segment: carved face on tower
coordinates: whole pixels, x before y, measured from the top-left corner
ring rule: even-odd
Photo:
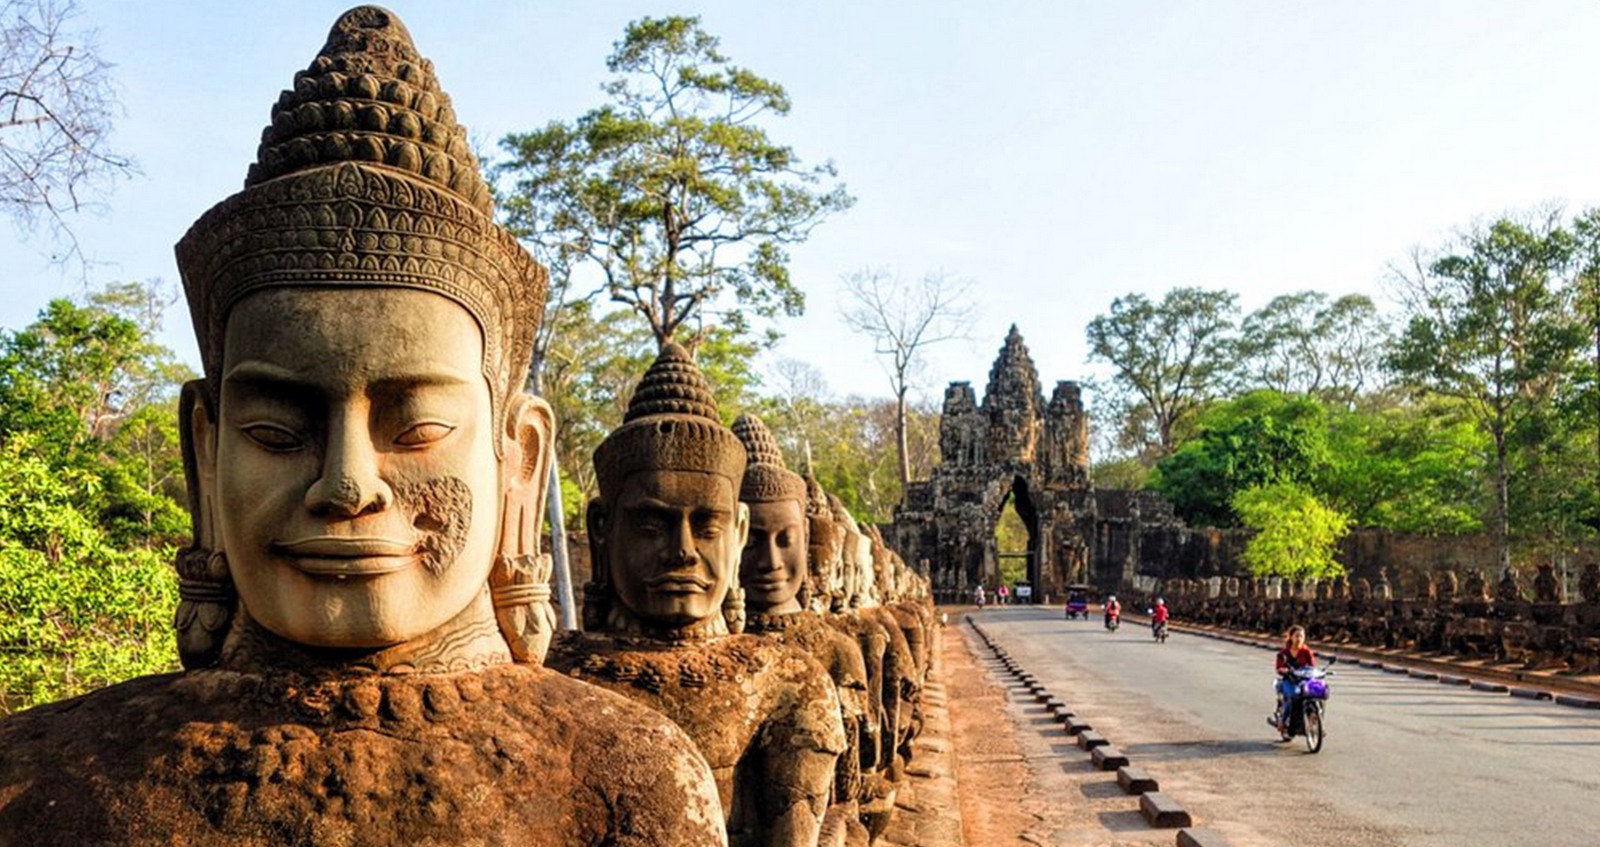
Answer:
[[[597,578],[608,586],[615,602],[605,626],[620,632],[722,634],[722,604],[736,576],[749,525],[749,511],[738,499],[738,485],[745,468],[745,448],[718,419],[714,400],[697,367],[682,346],[668,342],[635,391],[623,424],[595,451],[595,464],[601,494],[589,506],[590,537]]]
[[[197,549],[214,551],[226,565],[204,576],[232,585],[246,620],[291,643],[307,647],[370,650],[413,642],[477,608],[479,623],[496,620],[516,657],[534,661],[528,605],[548,596],[538,572],[538,533],[552,416],[543,401],[521,394],[547,282],[545,272],[491,219],[488,195],[445,95],[400,22],[382,8],[360,7],[340,17],[320,54],[279,100],[244,190],[207,211],[178,245],[178,257],[205,364],[206,379],[184,389]],[[215,600],[222,589],[194,590],[197,574],[184,572],[185,599]],[[185,650],[186,665],[209,663],[201,651]]]
[[[799,598],[808,581],[808,518],[806,512],[806,484],[800,476],[786,469],[777,442],[760,418],[753,415],[742,415],[734,423],[733,430],[746,449],[748,462],[741,484],[740,499],[750,510],[750,527],[747,541],[741,556],[740,582],[745,591],[746,606],[749,611],[762,614],[784,614],[800,611],[803,603]]]

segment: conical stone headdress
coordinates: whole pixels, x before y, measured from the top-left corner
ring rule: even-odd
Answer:
[[[732,429],[746,449],[748,460],[739,495],[741,502],[767,502],[783,500],[795,500],[804,508],[807,501],[806,483],[802,477],[786,468],[779,445],[770,430],[759,417],[751,414],[743,414],[735,420]]]
[[[593,458],[602,499],[615,497],[629,474],[650,470],[683,470],[713,473],[729,479],[737,488],[746,469],[746,450],[738,438],[721,422],[715,400],[700,370],[683,347],[668,341],[641,380],[631,398],[622,426],[611,433],[596,450]]]
[[[260,290],[284,286],[403,287],[432,291],[460,303],[481,324],[485,343],[485,372],[497,398],[522,387],[549,282],[546,271],[491,217],[490,195],[448,97],[439,87],[431,62],[420,56],[406,28],[392,12],[375,6],[360,6],[340,16],[320,53],[278,100],[243,189],[206,212],[176,246],[177,257],[208,378],[218,379],[227,314],[243,297]]]

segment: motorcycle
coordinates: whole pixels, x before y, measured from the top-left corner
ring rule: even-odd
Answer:
[[[1302,737],[1309,753],[1318,753],[1322,747],[1325,735],[1325,718],[1329,693],[1327,680],[1332,674],[1331,670],[1314,667],[1309,667],[1289,671],[1296,683],[1295,692],[1289,713],[1286,741],[1295,737]],[[1281,692],[1278,696],[1276,711],[1268,719],[1269,725],[1277,726],[1277,716],[1283,709]],[[1329,666],[1337,662],[1336,657],[1329,662]]]
[[[1157,643],[1163,643],[1167,640],[1168,634],[1168,627],[1166,621],[1152,623],[1152,633],[1153,637]]]
[[[1105,616],[1105,628],[1111,632],[1115,632],[1120,625],[1120,614],[1108,613]]]

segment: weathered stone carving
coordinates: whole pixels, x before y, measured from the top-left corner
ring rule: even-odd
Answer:
[[[177,561],[183,598],[175,618],[186,673],[147,677],[0,720],[0,844],[340,844],[451,843],[713,845],[725,843],[712,775],[688,738],[668,720],[632,702],[538,667],[552,624],[538,537],[552,420],[546,404],[521,392],[547,283],[545,272],[489,217],[488,194],[447,98],[399,20],[383,9],[362,6],[339,17],[321,53],[280,99],[245,188],[204,214],[177,247],[206,378],[186,385],[181,408],[196,539]]]
[[[635,390],[623,423],[594,453],[600,496],[590,503],[588,516],[594,583],[585,595],[596,630],[565,635],[552,646],[547,665],[618,692],[667,715],[687,732],[710,764],[725,808],[730,843],[737,845],[811,845],[817,840],[845,740],[838,698],[824,668],[802,651],[759,636],[730,634],[721,608],[736,577],[749,526],[749,510],[738,498],[747,460],[744,444],[720,422],[711,392],[685,349],[669,341]],[[789,608],[788,580],[770,579],[757,600]]]
[[[929,479],[909,485],[886,541],[908,561],[930,560],[931,593],[945,603],[965,597],[974,585],[996,588],[999,577],[995,528],[1008,497],[1028,529],[1027,577],[1032,583],[1032,601],[1042,603],[1047,595],[1062,598],[1065,585],[1091,580],[1089,539],[1094,536],[1094,502],[1089,484],[1088,420],[1076,382],[1056,382],[1048,404],[1026,345],[1016,327],[1012,326],[992,367],[981,406],[970,383],[954,382],[946,389],[940,427],[940,462]]]
[[[857,642],[806,608],[811,573],[807,563],[811,522],[820,518],[821,509],[808,506],[808,482],[785,467],[776,439],[758,417],[746,414],[735,421],[733,430],[747,450],[748,462],[740,489],[740,501],[750,509],[749,535],[740,560],[740,582],[745,589],[750,616],[748,631],[799,649],[816,658],[826,668],[838,694],[847,745],[836,766],[832,803],[823,823],[821,843],[865,844],[870,836],[860,819],[860,803],[873,797],[862,771],[877,768],[881,733],[876,714],[869,714],[868,679],[865,659]],[[817,528],[832,537],[832,526]]]

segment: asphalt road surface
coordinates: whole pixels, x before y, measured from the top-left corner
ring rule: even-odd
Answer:
[[[1273,652],[1181,633],[1158,645],[1144,626],[1129,624],[1110,634],[1096,617],[1087,622],[1063,620],[1061,607],[990,608],[974,616],[1018,662],[1162,784],[1164,790],[1237,845],[1336,845],[1340,847],[1500,845],[1600,845],[1600,712],[1508,697],[1344,664],[1335,666],[1323,752],[1309,755],[1300,739],[1282,745],[1265,721],[1273,708]]]

